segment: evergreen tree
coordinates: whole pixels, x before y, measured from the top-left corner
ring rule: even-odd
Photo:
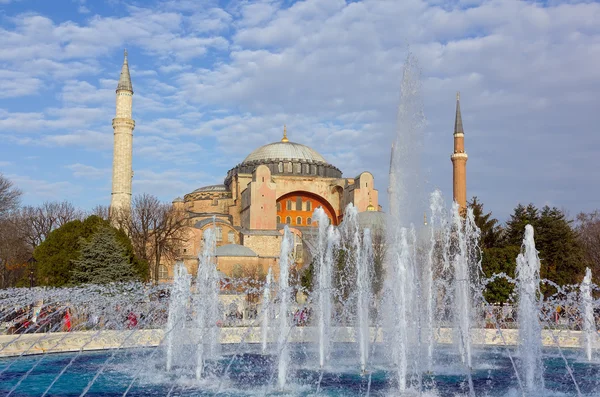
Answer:
[[[540,216],[538,209],[531,203],[526,207],[520,204],[514,209],[514,213],[510,217],[510,219],[506,222],[506,226],[504,236],[504,245],[521,246],[524,235],[526,225],[531,224],[535,229]]]
[[[123,231],[112,228],[109,223],[98,216],[92,215],[83,221],[77,220],[66,223],[50,233],[46,239],[34,250],[34,257],[37,262],[37,272],[36,279],[38,285],[53,286],[63,286],[71,283],[71,273],[73,269],[73,262],[79,258],[81,244],[86,241],[101,227],[111,228],[115,235],[116,240],[125,251],[125,255],[133,267],[138,278],[144,280],[148,278],[148,264],[135,256],[133,247],[128,237]]]
[[[103,225],[93,234],[89,240],[82,239],[81,244],[79,259],[73,261],[73,268],[71,276],[72,283],[95,284],[103,284],[120,281],[130,281],[136,279],[135,270],[127,255],[127,252],[124,246],[118,242],[115,231],[110,227]]]
[[[53,286],[63,286],[69,284],[71,275],[72,263],[79,255],[80,239],[87,239],[94,233],[98,226],[104,222],[102,219],[96,216],[90,216],[84,221],[76,220],[68,222],[50,233],[47,237],[34,251],[34,257],[37,262],[37,276],[36,278],[38,285]]]
[[[511,278],[515,278],[516,258],[520,252],[520,248],[516,246],[509,246],[501,248],[484,248],[482,260],[482,268],[485,275],[488,278],[495,274],[504,273]],[[500,277],[489,283],[488,283],[484,292],[484,296],[488,303],[506,303],[513,291],[514,285],[505,278]]]
[[[479,202],[478,198],[475,195],[468,204],[468,208],[472,208],[475,223],[481,231],[480,244],[482,248],[490,248],[500,246],[501,227],[500,229],[498,220],[492,217],[492,212],[485,214],[483,203]]]
[[[536,248],[538,249],[541,262],[541,277],[549,279],[560,285],[579,283],[582,279],[585,268],[585,263],[583,259],[583,250],[578,242],[576,232],[572,226],[572,221],[567,219],[564,213],[556,207],[545,206],[542,209],[535,231]]]

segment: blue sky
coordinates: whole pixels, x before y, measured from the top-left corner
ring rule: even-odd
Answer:
[[[128,50],[134,90],[134,194],[149,192],[168,202],[203,185],[221,183],[226,173],[256,147],[279,139],[285,122],[291,140],[311,146],[351,178],[363,170],[372,170],[381,193],[386,192],[390,145],[394,135],[402,66],[408,44],[421,63],[423,81],[423,98],[427,123],[423,138],[424,178],[428,191],[439,187],[448,198],[451,194],[451,154],[456,90],[460,90],[468,161],[468,196],[476,195],[503,220],[518,202],[559,206],[573,215],[600,207],[600,129],[600,4],[592,2],[446,1],[391,0],[363,1],[324,0],[290,1],[242,1],[0,0],[0,170],[24,191],[24,204],[67,199],[84,209],[109,203],[115,90],[125,46]]]

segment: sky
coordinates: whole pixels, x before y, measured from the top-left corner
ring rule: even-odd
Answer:
[[[452,194],[451,154],[456,92],[460,92],[468,165],[468,197],[476,196],[503,222],[518,203],[557,206],[571,216],[600,207],[600,3],[581,1],[376,0],[236,1],[185,0],[0,0],[0,171],[24,191],[23,204],[39,204],[45,201],[68,200],[85,210],[110,202],[115,91],[123,58],[123,49],[127,47],[133,87],[134,153],[133,194],[151,193],[168,202],[201,186],[222,183],[225,174],[257,147],[280,140],[285,123],[290,140],[312,147],[351,178],[366,170],[373,172],[385,211],[390,148],[397,129],[396,120],[403,63],[410,48],[421,68],[423,106],[427,122],[422,132],[422,178],[426,190],[440,189],[449,200]]]

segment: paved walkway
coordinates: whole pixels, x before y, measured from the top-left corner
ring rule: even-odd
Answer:
[[[9,357],[48,353],[86,351],[122,348],[134,348],[153,347],[161,344],[165,335],[163,329],[142,329],[144,330],[124,331],[106,330],[98,331],[62,332],[39,334],[0,335],[0,357]],[[474,345],[517,345],[518,337],[518,329],[502,329],[502,337],[495,329],[474,329],[472,336]],[[220,329],[221,343],[261,343],[261,329],[257,327],[229,327]],[[558,342],[561,347],[572,348],[580,348],[583,340],[581,331],[560,330],[554,331],[544,330],[542,334],[542,341],[544,346],[556,346]],[[315,327],[295,327],[290,337],[291,342],[308,342],[317,340],[317,331]],[[332,330],[332,337],[337,342],[354,342],[354,335],[355,329],[350,327],[337,327]],[[436,336],[436,342],[443,344],[452,343],[452,329],[442,328]],[[190,329],[184,338],[192,344],[197,343],[198,335]],[[371,328],[371,340],[382,341],[382,333],[379,329],[375,338],[376,329]],[[276,336],[271,334],[277,329],[270,329],[269,340],[276,340]],[[600,338],[596,338],[596,349],[600,348]]]

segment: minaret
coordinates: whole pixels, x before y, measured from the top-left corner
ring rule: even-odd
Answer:
[[[135,126],[135,122],[132,118],[132,98],[133,92],[128,64],[127,53],[125,49],[124,54],[124,60],[119,80],[116,91],[116,115],[112,122],[114,133],[113,169],[112,180],[111,214],[118,214],[124,211],[129,211],[131,207],[132,185],[132,179],[133,175],[132,166],[132,149],[133,131]]]
[[[454,151],[451,156],[451,160],[453,164],[453,198],[459,205],[461,214],[466,210],[467,191],[466,193],[466,165],[468,158],[464,148],[464,133],[460,108],[460,93],[457,93],[456,100],[456,111],[454,133]]]

